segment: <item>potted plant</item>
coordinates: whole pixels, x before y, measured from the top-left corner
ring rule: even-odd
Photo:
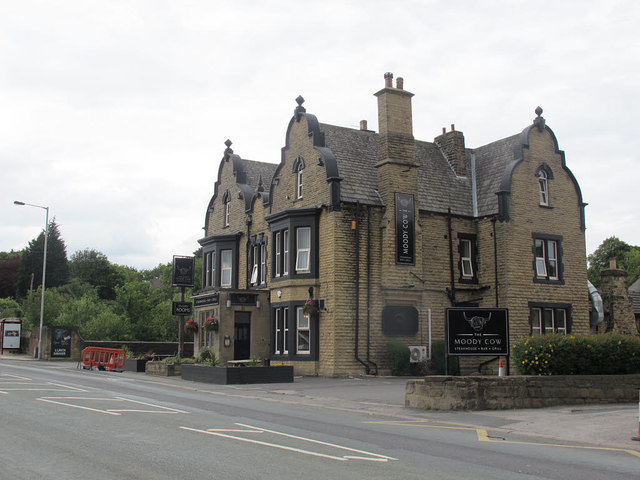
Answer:
[[[159,361],[147,361],[145,371],[147,374],[161,376],[177,376],[181,375],[181,367],[184,360],[177,356],[169,357]]]
[[[308,299],[304,305],[303,308],[303,313],[307,316],[312,316],[316,315],[319,311],[317,301],[310,299]]]
[[[191,331],[195,333],[197,333],[198,329],[198,325],[197,324],[193,318],[186,320],[184,327],[185,332],[187,332]]]
[[[215,317],[207,317],[204,322],[203,327],[205,330],[217,332],[219,328],[219,322],[217,318]]]
[[[221,384],[249,384],[272,383],[293,383],[293,366],[265,366],[263,361],[254,357],[242,366],[219,366],[220,362],[214,350],[210,349],[202,351],[195,364],[182,364],[181,375],[184,380]]]

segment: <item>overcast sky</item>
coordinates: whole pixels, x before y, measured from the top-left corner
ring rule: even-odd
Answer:
[[[278,163],[286,129],[300,94],[306,99],[304,106],[324,123],[356,128],[362,118],[377,131],[376,92],[384,86],[383,74],[388,71],[404,78],[404,88],[412,92],[414,137],[429,142],[454,123],[471,149],[520,132],[534,120],[538,104],[580,185],[586,207],[588,254],[612,234],[633,245],[640,245],[640,137],[638,133],[640,70],[640,2],[630,1],[376,1],[288,1],[246,0],[218,1],[0,0],[0,252],[23,249],[44,228],[44,210],[13,205],[14,199],[49,207],[70,255],[87,247],[105,253],[111,262],[145,269],[171,261],[173,255],[190,255],[197,247],[227,138],[232,140],[234,152],[247,159]]]

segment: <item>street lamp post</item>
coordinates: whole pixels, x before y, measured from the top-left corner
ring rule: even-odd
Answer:
[[[41,360],[42,356],[42,335],[43,325],[44,309],[45,287],[46,270],[47,252],[48,230],[48,224],[49,206],[42,206],[18,201],[14,201],[14,204],[24,206],[30,206],[44,209],[46,213],[45,223],[44,244],[44,248],[42,272],[42,286],[41,295],[40,316],[40,320],[38,340],[38,359]]]

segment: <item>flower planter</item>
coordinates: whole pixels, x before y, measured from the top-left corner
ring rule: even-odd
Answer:
[[[124,370],[126,371],[141,372],[145,372],[146,366],[148,360],[144,359],[132,359],[126,358],[124,364]]]
[[[146,374],[160,376],[179,376],[181,373],[181,364],[171,364],[163,362],[149,361],[146,363],[145,372]]]
[[[184,380],[198,381],[199,382],[221,384],[249,384],[272,383],[293,383],[293,366],[267,366],[245,367],[215,367],[203,365],[184,364],[182,367],[181,375]]]

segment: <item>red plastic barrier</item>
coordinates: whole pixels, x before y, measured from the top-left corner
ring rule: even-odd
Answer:
[[[98,347],[87,347],[82,350],[82,361],[84,366],[90,369],[94,367],[110,371],[124,368],[124,363],[126,355],[123,349],[113,349]]]

